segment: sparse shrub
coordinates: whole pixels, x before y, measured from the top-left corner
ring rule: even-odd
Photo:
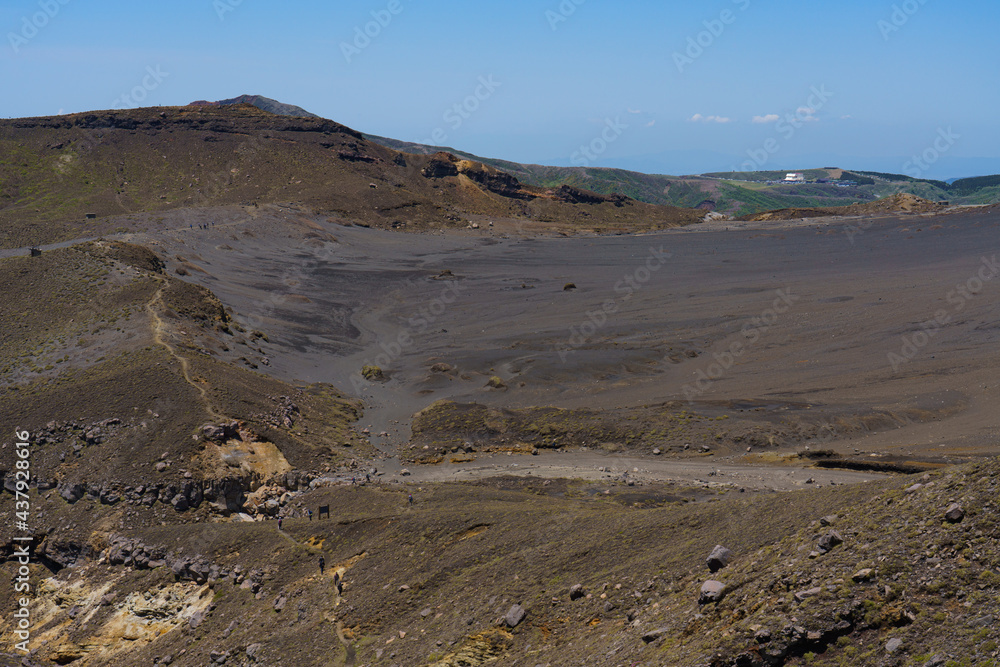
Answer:
[[[362,369],[361,373],[364,378],[370,381],[380,381],[385,379],[383,371],[379,366],[369,365],[365,365]]]

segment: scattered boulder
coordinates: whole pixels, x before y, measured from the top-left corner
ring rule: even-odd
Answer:
[[[507,389],[506,383],[498,376],[492,376],[489,380],[485,387],[496,389]]]
[[[208,440],[221,441],[225,439],[225,429],[221,426],[211,424],[203,425],[200,430],[202,437]]]
[[[584,588],[581,584],[577,584],[572,586],[569,590],[569,595],[571,602],[581,598],[585,597],[586,593]]]
[[[889,640],[886,644],[885,648],[888,653],[892,654],[896,652],[901,648],[903,643],[901,639],[897,638],[894,638]]]
[[[727,548],[720,545],[716,545],[706,560],[706,564],[712,573],[715,573],[728,565],[732,557],[732,552]]]
[[[524,619],[526,615],[526,612],[522,606],[515,604],[510,609],[504,617],[504,621],[508,627],[513,628],[520,624]]]
[[[719,581],[709,580],[702,585],[698,602],[700,604],[717,603],[723,599],[726,589],[725,585]]]
[[[831,530],[822,536],[819,541],[817,548],[820,553],[826,553],[844,542],[843,537],[835,530]]]
[[[574,283],[570,282],[571,283],[566,283],[563,288],[564,291],[569,291],[577,289],[577,287]]]
[[[186,511],[189,507],[189,503],[187,498],[182,493],[178,493],[170,500],[171,504],[177,512],[181,512]]]
[[[648,631],[642,635],[642,641],[647,644],[652,642],[669,633],[671,629],[664,627]]]
[[[796,601],[801,602],[809,598],[814,597],[822,593],[822,588],[818,587],[814,587],[809,589],[797,592],[793,595]]]
[[[86,492],[86,487],[82,484],[66,484],[59,489],[60,496],[70,504],[74,504],[83,498]]]
[[[873,568],[864,568],[859,570],[852,575],[852,580],[856,582],[860,582],[867,581],[871,579],[873,574]]]
[[[959,523],[964,519],[965,513],[963,508],[958,503],[954,503],[949,505],[945,513],[945,520],[951,523]]]

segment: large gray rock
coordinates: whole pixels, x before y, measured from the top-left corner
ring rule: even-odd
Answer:
[[[203,425],[200,430],[202,437],[209,440],[220,441],[224,440],[226,433],[224,428],[220,426],[212,424]]]
[[[574,584],[569,590],[569,594],[570,600],[576,600],[582,598],[586,596],[586,591],[581,584]]]
[[[801,602],[809,598],[814,597],[822,593],[822,588],[818,587],[814,587],[806,590],[796,592],[794,595],[795,600]]]
[[[86,487],[82,484],[65,484],[60,489],[60,496],[69,503],[72,504],[77,502],[83,498],[86,492]]]
[[[818,543],[817,549],[822,553],[826,553],[828,552],[838,545],[842,544],[844,540],[837,530],[831,530],[821,537]]]
[[[187,498],[183,494],[179,493],[174,495],[170,502],[176,511],[181,512],[185,511],[189,508],[189,504]]]
[[[723,599],[726,589],[725,585],[719,581],[709,580],[702,585],[698,602],[700,604],[717,603]]]
[[[945,519],[950,523],[957,523],[963,521],[965,514],[963,509],[959,504],[955,503],[948,507],[945,513]]]
[[[708,557],[706,563],[711,572],[715,573],[728,565],[732,557],[732,552],[727,548],[720,545],[716,545]]]
[[[671,628],[662,627],[664,628],[659,628],[648,631],[642,635],[642,641],[647,644],[652,642],[669,633]]]
[[[522,606],[515,604],[510,609],[504,617],[504,621],[508,627],[513,628],[520,624],[524,619],[526,615],[526,612]]]

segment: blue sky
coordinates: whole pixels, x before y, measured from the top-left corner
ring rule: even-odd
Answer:
[[[487,156],[544,164],[614,166],[668,174],[752,168],[787,169],[834,165],[943,178],[1000,172],[1000,129],[993,120],[1000,105],[1000,3],[972,0],[861,0],[780,2],[763,0],[659,1],[560,0],[540,1],[369,0],[357,1],[176,0],[158,4],[107,0],[0,0],[0,75],[5,92],[0,117],[35,116],[137,105],[176,105],[257,93],[299,106],[362,131],[412,141],[429,140]]]

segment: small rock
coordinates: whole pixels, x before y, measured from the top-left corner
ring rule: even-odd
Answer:
[[[586,592],[584,588],[581,584],[577,584],[572,586],[569,590],[569,594],[570,600],[574,601],[578,599],[582,598],[586,596]]]
[[[654,448],[651,452],[655,455],[659,455],[661,454],[661,450],[658,448]]]
[[[814,597],[822,592],[822,588],[818,587],[813,588],[797,592],[793,595],[796,601],[801,602],[809,598]]]
[[[642,641],[647,644],[652,642],[669,633],[671,629],[664,627],[662,628],[655,629],[647,632],[642,635]]]
[[[398,592],[404,592],[410,590],[410,589],[409,585],[402,585],[398,588]]]
[[[873,570],[872,568],[864,568],[859,570],[852,575],[852,580],[856,582],[861,582],[870,580],[872,578]]]
[[[947,663],[947,658],[939,654],[936,654],[929,660],[924,663],[922,667],[941,667]]]
[[[837,515],[828,515],[820,518],[820,524],[823,526],[827,526],[831,525],[837,521]]]
[[[287,602],[287,598],[285,595],[281,595],[274,601],[274,611],[278,612],[282,611]]]
[[[961,522],[964,518],[965,514],[963,509],[960,505],[953,503],[946,509],[945,518],[949,523],[956,523]]]
[[[898,638],[894,638],[889,640],[886,644],[885,648],[887,652],[891,654],[896,652],[901,648],[903,643],[901,639]]]
[[[709,580],[702,585],[699,598],[699,604],[706,604],[721,601],[725,593],[725,585],[719,581]]]
[[[766,628],[761,628],[755,632],[754,638],[757,642],[761,644],[767,643],[771,641],[771,631]]]
[[[422,618],[426,618],[431,615],[432,611],[433,610],[429,607],[424,609],[419,613]]]
[[[510,609],[504,617],[504,621],[508,627],[513,628],[520,624],[524,619],[526,615],[524,608],[519,605],[515,604]]]
[[[727,548],[721,545],[716,545],[708,557],[706,563],[711,572],[714,573],[728,565],[732,557],[732,552]]]

